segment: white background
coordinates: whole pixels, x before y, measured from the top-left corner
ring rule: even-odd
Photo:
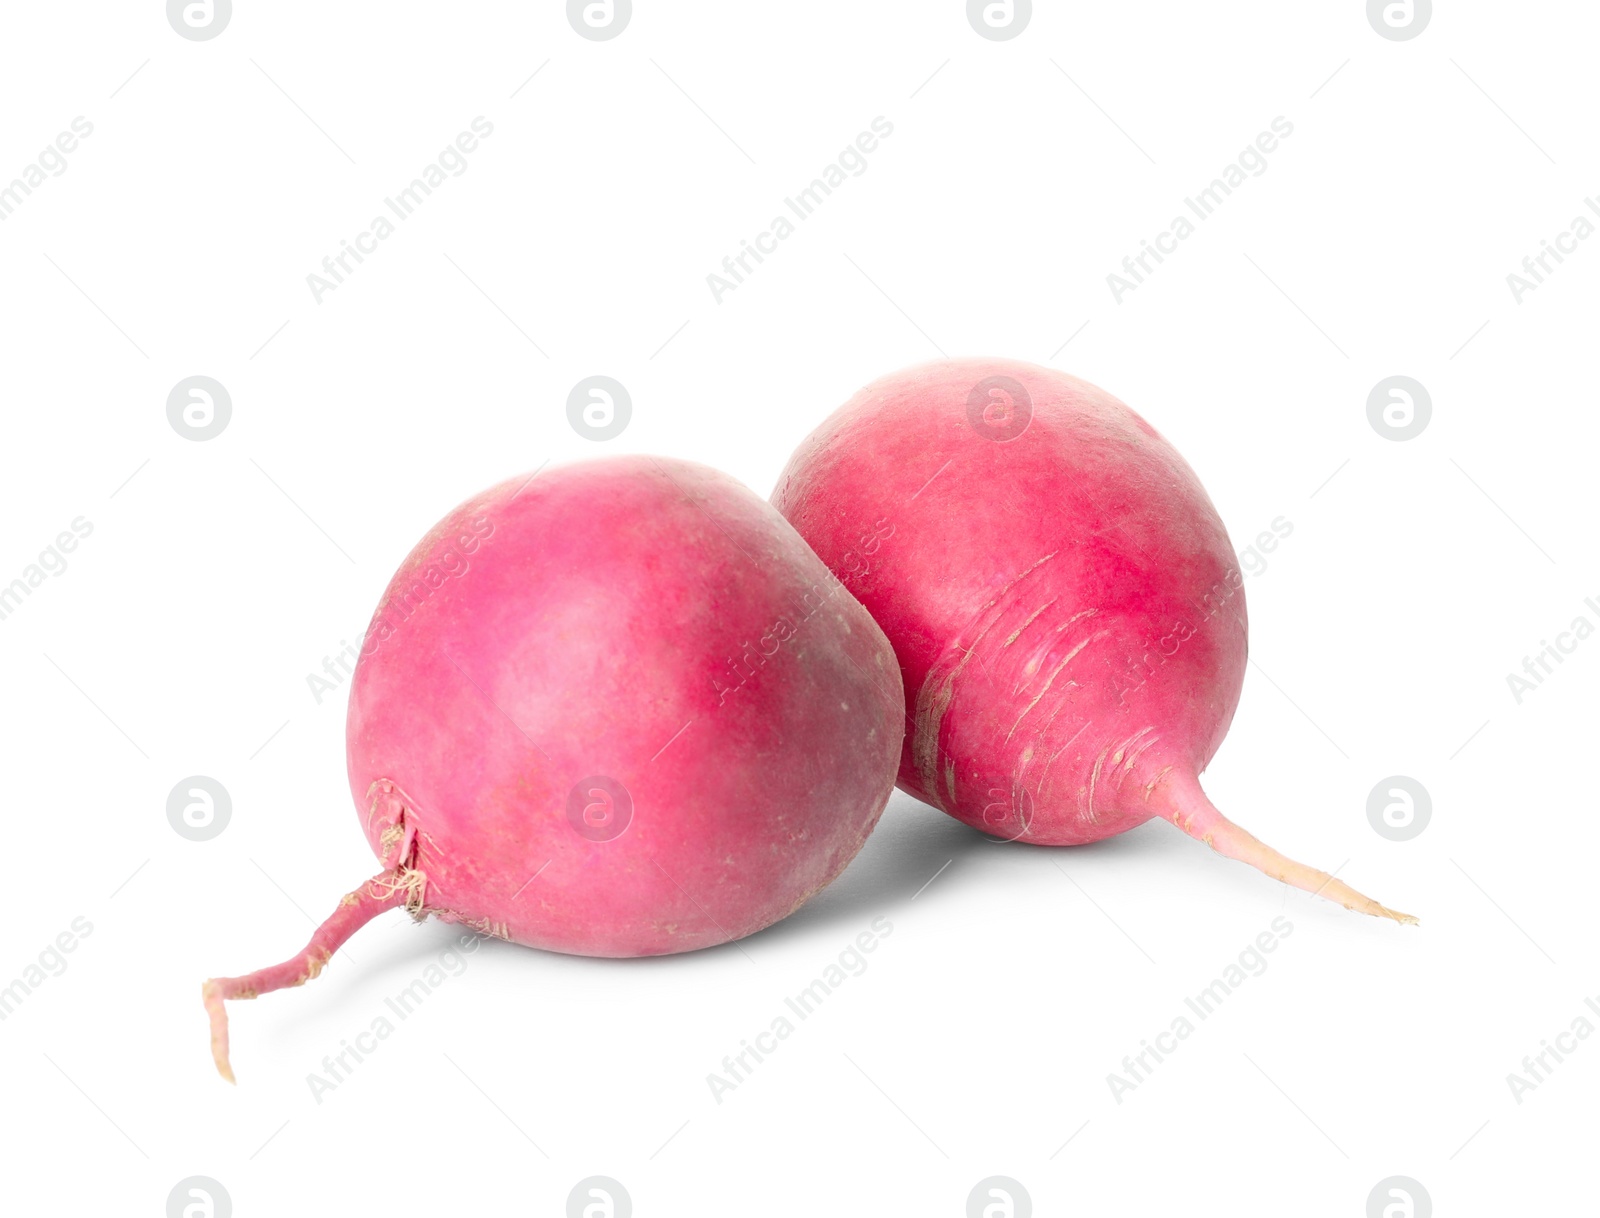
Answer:
[[[1593,942],[1595,639],[1518,705],[1505,678],[1600,595],[1594,548],[1593,330],[1600,241],[1587,242],[1519,305],[1505,279],[1600,191],[1593,135],[1593,5],[1448,3],[1413,41],[1380,38],[1359,3],[1043,4],[1013,40],[980,39],[957,2],[639,3],[614,41],[579,38],[559,4],[239,4],[219,38],[188,42],[142,2],[7,6],[0,46],[0,181],[10,180],[80,114],[95,130],[0,226],[4,353],[0,584],[17,577],[79,515],[94,532],[0,627],[7,895],[0,985],[82,916],[94,931],[0,1026],[7,1211],[161,1215],[179,1178],[211,1176],[244,1215],[407,1212],[559,1215],[582,1176],[621,1180],[637,1214],[961,1214],[975,1182],[1001,1173],[1023,1184],[1037,1214],[1363,1215],[1374,1183],[1400,1173],[1423,1183],[1438,1215],[1591,1212],[1598,1037],[1516,1104],[1505,1078],[1600,996]],[[429,525],[468,493],[541,463],[647,451],[719,465],[765,495],[800,438],[862,383],[941,352],[1030,358],[1093,380],[1143,413],[1191,461],[1240,546],[1282,515],[1294,530],[1249,585],[1253,662],[1232,732],[1205,780],[1215,802],[1266,840],[1423,919],[1419,929],[1359,918],[1220,859],[1159,821],[1092,849],[1004,849],[899,793],[857,863],[804,911],[737,946],[657,961],[593,962],[491,943],[319,1105],[305,1078],[435,960],[453,932],[391,915],[367,928],[314,985],[233,1008],[235,1089],[211,1069],[198,984],[285,958],[373,863],[345,793],[342,690],[317,705],[305,679],[365,623],[394,566]],[[880,915],[894,927],[869,964],[719,1106],[705,1079]],[[705,279],[881,114],[895,132],[744,284],[717,304]],[[1120,305],[1105,279],[1281,114],[1295,134]],[[480,114],[495,134],[320,305],[305,280]],[[1280,914],[1293,937],[1120,1105],[1105,1081]],[[214,841],[188,842],[167,825],[167,793],[188,774],[213,775],[233,796],[232,822]],[[594,373],[622,381],[635,413],[619,439],[587,442],[566,421],[567,390]],[[1366,821],[1368,791],[1398,773],[1432,793],[1432,823],[1412,842],[1385,841]],[[1368,390],[1395,373],[1426,385],[1434,415],[1416,440],[1385,440],[1366,420]],[[193,443],[167,423],[168,390],[197,373],[227,386],[234,414],[220,437]]]

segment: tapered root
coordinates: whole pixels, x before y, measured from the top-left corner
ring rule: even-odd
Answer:
[[[334,913],[317,928],[306,948],[289,960],[240,977],[210,979],[203,984],[203,1003],[209,1016],[212,1056],[220,1075],[231,1083],[235,1081],[229,1058],[229,1039],[225,1000],[252,999],[271,991],[298,986],[317,976],[336,950],[372,918],[390,908],[420,906],[420,873],[397,867],[372,878],[342,898]]]
[[[1418,918],[1389,908],[1359,892],[1328,873],[1286,857],[1228,819],[1210,802],[1193,777],[1182,777],[1174,770],[1169,780],[1158,787],[1150,802],[1161,807],[1163,815],[1186,833],[1210,846],[1221,855],[1247,864],[1284,883],[1332,901],[1360,914],[1387,918],[1403,924],[1418,924]]]

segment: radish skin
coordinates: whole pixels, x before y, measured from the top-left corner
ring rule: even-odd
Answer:
[[[215,1064],[231,1080],[226,1003],[305,983],[366,921],[395,906],[523,945],[588,956],[633,957],[698,950],[737,940],[786,917],[837,876],[861,848],[892,792],[905,715],[895,656],[880,628],[773,507],[731,477],[690,462],[632,456],[563,467],[507,481],[461,504],[421,540],[393,577],[370,623],[351,684],[346,736],[348,777],[360,827],[384,871],[347,895],[301,953],[276,966],[203,986]]]
[[[1015,361],[967,358],[923,365],[883,378],[860,391],[803,442],[781,476],[772,501],[883,626],[900,663],[911,720],[898,775],[899,787],[992,836],[1037,845],[1073,845],[1103,840],[1159,816],[1228,857],[1360,913],[1414,922],[1320,870],[1290,860],[1221,815],[1197,782],[1225,736],[1239,699],[1248,657],[1244,581],[1225,528],[1192,470],[1155,429],[1110,394],[1058,371]]]

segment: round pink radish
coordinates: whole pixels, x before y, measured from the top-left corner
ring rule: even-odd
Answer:
[[[1244,582],[1223,524],[1190,467],[1151,426],[1108,393],[1063,373],[1024,363],[989,359],[938,362],[885,377],[862,390],[803,442],[780,479],[772,501],[885,629],[901,666],[911,721],[900,765],[899,786],[969,825],[1003,837],[1047,846],[1095,842],[1160,816],[1233,859],[1361,912],[1413,922],[1316,869],[1289,860],[1225,818],[1207,799],[1196,780],[1225,737],[1240,695],[1247,655]]]
[[[861,847],[890,796],[905,722],[894,656],[883,633],[778,513],[737,481],[699,464],[630,456],[557,469],[504,483],[460,505],[421,541],[395,574],[370,624],[352,683],[347,730],[348,773],[360,825],[384,871],[346,896],[303,952],[280,966],[204,985],[218,1069],[230,1079],[224,999],[252,997],[314,978],[342,942],[374,915],[397,905],[521,944],[569,953],[626,958],[686,951],[738,940],[788,915],[839,874]]]

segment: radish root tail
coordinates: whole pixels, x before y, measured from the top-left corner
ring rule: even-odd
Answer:
[[[416,915],[421,912],[425,879],[420,871],[397,867],[375,876],[342,898],[333,914],[319,926],[304,949],[289,960],[240,977],[209,979],[202,987],[204,1005],[209,1017],[212,1055],[220,1075],[229,1082],[235,1081],[229,1058],[228,1022],[224,1003],[228,1000],[252,999],[271,991],[298,986],[318,976],[332,954],[373,917],[391,908],[404,907]]]
[[[1151,802],[1160,805],[1163,816],[1192,837],[1203,842],[1225,857],[1243,862],[1284,883],[1335,902],[1352,911],[1405,924],[1418,924],[1418,918],[1389,908],[1363,894],[1328,873],[1286,857],[1228,819],[1207,798],[1195,778],[1174,773],[1157,789]]]

